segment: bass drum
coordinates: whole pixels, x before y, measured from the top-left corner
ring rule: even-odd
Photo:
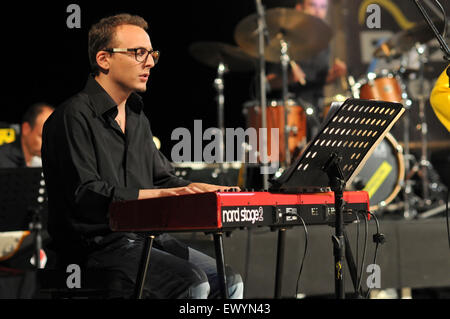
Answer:
[[[354,179],[351,186],[352,190],[366,190],[369,194],[371,211],[376,211],[391,203],[395,199],[399,192],[405,176],[404,158],[402,152],[402,148],[392,135],[389,132],[374,151],[358,174]]]

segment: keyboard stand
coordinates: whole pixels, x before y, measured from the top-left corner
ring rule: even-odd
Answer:
[[[143,294],[144,288],[147,277],[150,258],[153,242],[156,235],[153,234],[146,236],[137,275],[135,289],[135,299],[143,299]],[[224,257],[223,240],[223,232],[218,232],[213,234],[214,240],[217,269],[217,271],[220,281],[221,295],[223,299],[228,299],[228,294],[226,277]]]

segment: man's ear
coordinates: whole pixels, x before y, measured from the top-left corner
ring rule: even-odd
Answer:
[[[295,6],[295,9],[298,11],[303,11],[303,6],[299,3],[298,2]]]
[[[26,122],[24,122],[23,124],[22,122],[21,129],[21,135],[25,136],[29,135],[32,129],[31,128],[30,123]]]
[[[109,59],[111,55],[108,52],[104,51],[98,51],[96,55],[96,60],[97,64],[102,70],[107,71],[108,71],[110,67],[110,63]]]

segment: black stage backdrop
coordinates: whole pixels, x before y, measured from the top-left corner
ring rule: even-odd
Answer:
[[[171,141],[170,136],[173,130],[178,127],[193,128],[195,118],[203,120],[203,129],[217,126],[216,92],[213,86],[216,70],[197,62],[189,53],[189,46],[196,41],[218,41],[234,45],[234,30],[239,21],[256,11],[254,0],[210,1],[206,0],[184,1],[71,1],[38,1],[27,3],[13,1],[4,7],[1,21],[2,39],[2,103],[0,121],[14,123],[19,121],[26,107],[35,102],[42,101],[57,105],[82,88],[89,73],[87,46],[87,36],[90,26],[104,16],[125,12],[143,16],[149,22],[149,32],[154,48],[161,51],[160,63],[152,70],[147,92],[142,95],[146,104],[145,112],[149,118],[155,135],[161,139],[163,152],[170,158],[170,152],[176,141]],[[242,113],[243,104],[254,97],[255,73],[228,73],[225,77],[225,127],[245,127],[245,119]],[[364,1],[342,0],[349,10],[342,10],[343,19],[347,19],[350,45],[348,60],[350,72],[356,77],[362,75],[367,66],[361,57],[361,47],[357,32],[368,31],[364,24],[359,24],[357,15]],[[396,33],[400,29],[382,3],[391,1],[372,1],[381,4],[382,12],[381,30],[372,30],[372,32],[391,30]],[[81,14],[81,26],[72,29],[67,26],[67,18],[73,13],[66,10],[71,3],[78,3]],[[406,6],[402,1],[395,1],[409,21],[423,22],[411,0]],[[281,5],[288,5],[293,1],[280,1],[268,0],[263,2],[268,8]],[[433,72],[437,76],[442,68],[437,66]],[[448,6],[448,1],[443,0],[444,5]]]
[[[161,139],[163,152],[170,158],[171,145],[177,142],[170,140],[171,132],[178,127],[193,128],[195,118],[203,120],[203,128],[217,127],[216,91],[213,86],[216,70],[197,62],[189,53],[189,46],[196,41],[217,41],[234,44],[233,34],[234,28],[240,20],[255,11],[254,1],[195,1],[67,1],[49,2],[43,1],[24,4],[20,2],[13,2],[4,9],[1,21],[2,37],[2,102],[0,121],[13,123],[19,122],[26,107],[38,101],[45,101],[56,106],[83,87],[90,71],[87,50],[87,37],[90,26],[105,16],[125,12],[139,15],[145,18],[149,24],[149,32],[153,47],[162,53],[158,64],[151,72],[147,92],[142,95],[146,104],[145,113],[149,117],[154,134]],[[227,73],[225,77],[226,108],[225,113],[226,127],[245,127],[245,122],[241,105],[251,97],[250,88],[255,75],[251,73]],[[81,15],[81,28],[68,28],[66,20],[72,12],[67,13],[67,7],[72,3],[79,4]]]

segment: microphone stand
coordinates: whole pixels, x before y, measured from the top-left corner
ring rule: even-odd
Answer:
[[[258,16],[258,31],[259,39],[258,37],[259,49],[259,60],[260,82],[260,92],[261,114],[262,119],[261,126],[263,129],[267,128],[267,113],[266,80],[265,57],[265,41],[269,42],[267,26],[265,20],[265,14],[263,5],[261,0],[255,0]],[[269,188],[269,183],[268,174],[269,170],[267,166],[268,162],[267,161],[267,130],[266,134],[262,134],[261,138],[260,153],[263,157],[261,159],[263,167],[263,187],[265,190]]]

